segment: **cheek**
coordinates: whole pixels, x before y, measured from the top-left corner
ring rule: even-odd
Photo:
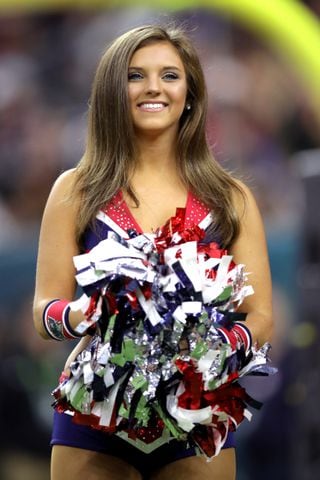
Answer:
[[[128,88],[128,94],[130,102],[132,102],[136,99],[139,94],[139,88],[138,86],[134,84],[130,84]]]
[[[180,102],[184,104],[186,100],[187,92],[186,88],[184,88],[180,86],[174,92],[174,96],[177,102]]]

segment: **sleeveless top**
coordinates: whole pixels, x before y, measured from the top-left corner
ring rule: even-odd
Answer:
[[[124,198],[121,189],[113,198],[106,207],[98,212],[95,221],[95,229],[89,228],[84,232],[83,241],[83,246],[85,251],[89,251],[101,241],[107,237],[109,232],[113,230],[124,238],[128,237],[128,230],[134,230],[139,234],[148,233],[142,231],[131,212]],[[190,228],[195,225],[200,225],[205,231],[212,221],[209,207],[199,200],[190,192],[188,192],[185,208],[185,229]],[[217,240],[205,237],[204,243],[215,241]]]

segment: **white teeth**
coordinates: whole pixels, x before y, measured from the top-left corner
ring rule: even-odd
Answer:
[[[142,108],[151,109],[158,109],[164,107],[164,104],[158,103],[145,103],[141,105]]]

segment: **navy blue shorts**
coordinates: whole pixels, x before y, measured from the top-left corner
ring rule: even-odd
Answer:
[[[51,445],[62,445],[90,450],[115,456],[123,459],[137,469],[145,480],[154,471],[174,461],[196,455],[196,450],[187,446],[186,442],[176,440],[172,440],[168,443],[161,446],[149,454],[144,453],[116,435],[111,435],[96,429],[74,423],[71,416],[66,414],[61,414],[55,411]],[[233,433],[229,433],[223,448],[230,448],[235,447],[235,441]]]

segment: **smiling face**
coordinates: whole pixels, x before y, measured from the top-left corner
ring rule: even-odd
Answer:
[[[130,106],[133,123],[136,133],[148,135],[149,134],[161,133],[166,131],[176,135],[178,130],[179,120],[185,108],[187,92],[187,85],[185,69],[181,59],[175,47],[168,42],[162,41],[145,46],[137,50],[134,54],[129,65],[128,80],[128,90]]]

